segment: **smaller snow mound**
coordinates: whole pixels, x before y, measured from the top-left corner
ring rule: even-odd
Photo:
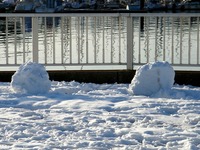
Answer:
[[[27,62],[29,63],[22,64],[12,77],[11,86],[15,92],[19,92],[33,94],[39,94],[46,93],[50,90],[51,86],[51,81],[49,80],[49,76],[46,70],[45,71],[45,67],[40,64],[33,62]]]
[[[150,63],[142,66],[136,70],[136,73],[129,86],[129,90],[135,95],[142,95],[149,96],[156,93],[162,89],[163,90],[167,90],[171,89],[174,83],[175,72],[168,62],[160,62],[158,61],[154,63]]]

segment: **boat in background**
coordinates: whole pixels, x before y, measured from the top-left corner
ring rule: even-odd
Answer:
[[[96,0],[82,0],[78,1],[65,1],[63,4],[64,8],[63,12],[68,11],[66,10],[81,9],[95,9],[97,8],[97,4]]]
[[[179,1],[181,0],[147,0],[143,1],[139,0],[18,0],[16,4],[13,12],[20,12],[25,13],[27,12],[46,13],[62,12],[79,11],[79,9],[82,13],[85,9],[85,11],[102,12],[110,11],[109,12],[113,11],[113,12],[117,10],[137,12],[152,12],[157,11],[161,12],[166,11],[170,11],[174,12],[185,11],[191,12],[192,11],[200,11],[200,0],[182,0],[182,2]],[[0,3],[0,12],[6,12],[7,8],[5,8],[5,4]],[[3,0],[5,1],[9,1],[11,2],[16,0]],[[141,4],[142,1],[142,6]]]
[[[44,0],[39,3],[41,3],[40,6],[36,7],[35,10],[36,13],[46,13],[44,12],[48,13],[59,12],[62,10],[63,10],[64,6],[62,4],[62,0],[50,0],[44,1]]]
[[[21,1],[17,1],[16,4],[14,11],[15,12],[19,13],[24,12],[34,12],[35,6],[37,6],[37,4],[40,5],[39,2],[38,0],[38,2],[34,0],[19,0]]]
[[[134,12],[140,13],[144,13],[148,12],[148,11],[145,6],[146,6],[146,3],[141,4],[141,1],[139,0],[133,0],[128,2],[127,3],[126,10],[128,10]]]
[[[141,10],[140,3],[140,1],[138,0],[136,1],[134,1],[127,4],[126,9],[129,10],[133,10],[137,11]]]
[[[154,11],[163,10],[167,10],[167,8],[163,2],[159,0],[147,0],[146,3],[145,8],[149,11]]]
[[[46,0],[22,0],[18,1],[15,7],[14,12],[18,13],[31,12],[43,13],[45,12],[49,13],[47,12],[53,12],[51,13],[55,12],[60,11],[63,9],[62,1],[60,0],[50,0],[44,1]]]
[[[12,12],[15,7],[15,1],[13,0],[3,0],[1,4],[0,2],[0,10],[1,14],[3,12]]]
[[[185,0],[181,2],[177,7],[177,9],[179,9],[183,11],[186,10],[200,10],[200,0]]]
[[[120,9],[125,8],[125,6],[121,4],[121,2],[117,0],[107,0],[104,4],[103,9]]]

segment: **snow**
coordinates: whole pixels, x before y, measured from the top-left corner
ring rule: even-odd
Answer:
[[[46,70],[45,71],[45,67],[40,64],[33,62],[28,62],[26,63],[21,65],[19,68],[12,77],[11,84],[12,87],[15,92],[23,92],[32,94],[36,94],[45,93],[49,91],[51,87],[51,81],[49,80],[49,76]]]
[[[182,150],[200,150],[200,87],[196,87],[189,85],[174,85],[169,89],[160,90],[149,96],[141,95],[135,95],[129,91],[131,84],[105,84],[79,83],[74,81],[68,82],[64,82],[51,81],[51,89],[47,92],[39,92],[34,94],[20,90],[17,92],[13,90],[11,83],[5,82],[0,82],[0,149],[8,150],[13,149],[65,149],[69,150],[74,149],[92,149],[105,150],[109,149],[118,150],[171,150],[177,149]],[[164,71],[169,70],[167,63],[157,64],[157,62],[150,65],[155,66],[170,76],[170,82],[173,73]],[[38,73],[42,70],[43,66],[34,64],[29,66],[29,71],[37,67]],[[26,73],[25,69],[28,64],[21,66],[17,72]],[[23,83],[21,77],[15,79],[18,84]],[[154,88],[154,84],[147,84]],[[162,72],[159,77],[162,78]],[[30,77],[23,77],[26,79]],[[32,76],[30,73],[28,76]]]
[[[135,95],[144,95],[149,96],[158,92],[161,90],[162,90],[166,91],[171,89],[174,83],[175,72],[168,62],[164,61],[162,62],[156,61],[158,62],[151,63],[144,65],[136,70],[136,73],[130,85],[129,90]]]

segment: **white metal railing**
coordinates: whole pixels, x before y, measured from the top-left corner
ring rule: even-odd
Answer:
[[[131,69],[146,63],[156,61],[167,61],[178,69],[189,70],[199,70],[200,61],[199,44],[199,13],[52,13],[48,14],[44,13],[40,14],[35,13],[21,14],[13,13],[9,14],[0,14],[0,68],[11,67],[16,67],[28,61],[34,61],[43,64],[49,69]]]

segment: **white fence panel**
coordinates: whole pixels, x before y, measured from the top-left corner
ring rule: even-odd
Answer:
[[[45,65],[47,69],[60,70],[67,69],[72,70],[88,69],[86,70],[96,69],[100,70],[111,69],[133,69],[146,63],[156,61],[167,61],[177,69],[186,70],[199,70],[200,61],[199,54],[199,20],[200,14],[196,13],[184,14],[186,13],[99,13],[61,13],[39,14],[35,13],[31,14],[19,14],[15,13],[9,14],[0,14],[0,68],[11,67],[17,67],[21,64],[28,61],[34,61]]]

